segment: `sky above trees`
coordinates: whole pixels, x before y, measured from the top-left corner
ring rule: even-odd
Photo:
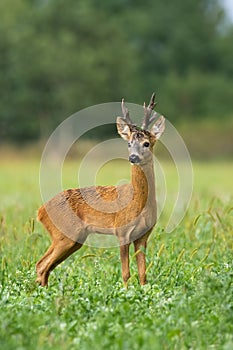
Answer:
[[[226,11],[227,16],[231,19],[232,23],[233,21],[233,1],[231,0],[221,0],[222,4]]]

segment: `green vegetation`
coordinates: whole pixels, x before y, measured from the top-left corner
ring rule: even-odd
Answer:
[[[43,289],[35,284],[35,264],[49,244],[49,238],[40,225],[35,222],[35,212],[40,203],[38,178],[39,162],[29,159],[25,160],[11,157],[11,161],[2,159],[0,185],[1,198],[0,209],[1,216],[0,231],[0,269],[0,345],[3,350],[44,349],[64,350],[73,349],[180,349],[212,349],[231,350],[233,346],[233,318],[232,251],[233,247],[232,226],[232,181],[229,174],[233,172],[233,167],[228,163],[194,163],[195,183],[191,205],[182,223],[170,235],[164,232],[165,218],[161,219],[150,240],[148,247],[148,284],[143,287],[138,286],[135,259],[132,251],[132,276],[127,290],[122,287],[118,249],[97,249],[85,247],[62,264],[51,274],[49,289]],[[98,176],[98,182],[107,184],[129,174],[129,165],[125,162],[119,170],[119,165],[116,161]],[[73,182],[73,171],[77,166],[73,161],[65,167],[64,182],[67,186]],[[174,174],[169,164],[164,163],[163,168],[169,178]]]
[[[220,0],[179,0],[173,1],[155,0],[78,0],[0,0],[0,150],[1,164],[0,187],[0,348],[6,350],[70,350],[83,349],[129,350],[196,349],[231,350],[233,346],[233,293],[232,252],[233,248],[232,195],[232,179],[233,165],[226,161],[232,156],[232,116],[233,106],[232,89],[233,67],[232,23],[227,22]],[[171,234],[165,233],[168,213],[164,211],[150,239],[147,256],[148,266],[148,284],[142,287],[138,285],[135,256],[131,249],[132,275],[127,289],[123,288],[118,248],[98,249],[86,246],[55,269],[51,275],[49,289],[43,289],[35,283],[35,265],[49,244],[49,236],[36,221],[36,211],[40,204],[38,152],[41,140],[45,140],[62,120],[81,109],[96,104],[120,100],[124,96],[127,101],[140,104],[151,96],[152,90],[158,93],[158,110],[177,126],[189,149],[194,162],[195,182],[191,204],[183,220]],[[93,139],[115,136],[115,124],[93,129],[82,137],[80,149],[71,148],[64,167],[63,186],[76,187],[78,165],[73,160],[81,158],[93,145]],[[115,159],[101,169],[97,177],[98,184],[115,184],[120,180],[129,177],[129,163]],[[162,166],[167,178],[168,199],[175,198],[175,168],[165,159]],[[159,157],[167,157],[161,144],[158,148]],[[15,144],[24,147],[23,154],[15,151]]]
[[[232,116],[233,105],[232,90],[233,67],[232,23],[227,22],[220,0],[178,0],[174,1],[154,0],[135,1],[109,0],[1,0],[0,5],[0,141],[22,142],[28,140],[47,138],[57,124],[73,113],[85,107],[105,102],[118,101],[124,96],[127,101],[142,104],[155,89],[158,95],[158,110],[172,121],[183,120],[221,119],[222,123],[226,123]]]

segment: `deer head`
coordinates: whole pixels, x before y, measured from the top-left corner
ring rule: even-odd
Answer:
[[[165,119],[163,116],[159,116],[158,112],[153,112],[153,108],[156,106],[155,99],[155,94],[153,93],[148,106],[144,105],[144,117],[143,122],[141,128],[132,123],[129,114],[127,107],[125,106],[124,99],[122,99],[122,111],[123,117],[117,117],[117,129],[119,134],[122,138],[128,142],[129,160],[132,164],[139,164],[143,165],[151,161],[153,148],[156,142],[160,137],[164,131],[165,127]],[[156,122],[152,126],[150,130],[148,130],[151,123],[157,119],[158,118]]]

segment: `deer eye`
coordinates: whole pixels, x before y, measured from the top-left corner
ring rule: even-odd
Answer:
[[[144,142],[143,146],[145,147],[149,147],[150,146],[149,142]]]

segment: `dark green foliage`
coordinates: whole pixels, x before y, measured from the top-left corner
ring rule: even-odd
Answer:
[[[233,53],[232,44],[232,26],[227,26],[223,11],[217,1],[204,0],[192,1],[179,0],[175,1],[124,1],[68,0],[28,1],[2,0],[0,6],[0,68],[1,72],[0,85],[1,90],[0,105],[0,141],[8,140],[20,141],[48,136],[56,125],[63,119],[84,107],[103,102],[120,101],[123,95],[130,102],[140,103],[155,90],[158,94],[160,103],[158,109],[172,120],[184,118],[216,118],[220,116],[226,120],[232,115],[233,101],[231,90]]]

